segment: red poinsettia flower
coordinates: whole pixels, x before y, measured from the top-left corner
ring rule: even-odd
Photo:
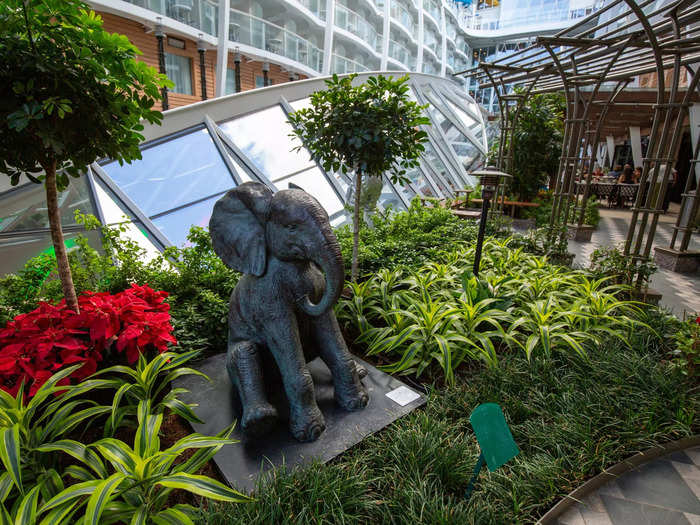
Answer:
[[[28,385],[30,398],[57,371],[77,363],[83,364],[60,384],[68,384],[71,379],[79,381],[94,373],[104,358],[104,353],[113,349],[124,356],[127,363],[133,364],[141,353],[153,349],[162,352],[167,350],[168,344],[177,344],[176,339],[172,335],[173,328],[170,322],[169,306],[165,301],[168,293],[153,290],[146,285],[134,286],[117,294],[85,292],[78,298],[80,313],[67,308],[63,300],[56,305],[41,302],[34,311],[19,315],[0,330],[0,387],[15,396],[22,382]]]

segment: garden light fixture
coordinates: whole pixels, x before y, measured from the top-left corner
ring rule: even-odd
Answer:
[[[474,275],[478,276],[486,224],[490,200],[496,196],[501,178],[510,178],[512,176],[499,170],[493,166],[488,166],[480,170],[475,171],[470,174],[479,178],[482,186],[482,207],[476,248],[475,253],[473,271]]]

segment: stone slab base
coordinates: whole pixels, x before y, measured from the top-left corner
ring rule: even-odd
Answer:
[[[567,227],[567,235],[569,239],[579,242],[590,242],[592,237],[593,232],[595,229],[592,225],[585,225],[577,226],[579,225],[568,224]]]
[[[654,262],[660,267],[679,273],[696,273],[700,267],[700,252],[683,252],[667,248],[655,247]]]
[[[259,478],[267,471],[276,466],[284,465],[291,468],[314,461],[327,462],[359,442],[425,403],[425,397],[396,379],[355,357],[356,361],[367,369],[368,374],[362,381],[369,393],[369,405],[362,410],[348,412],[336,406],[331,374],[323,362],[318,358],[307,365],[314,381],[317,403],[325,418],[326,429],[314,443],[300,443],[291,436],[284,414],[289,410],[283,403],[276,403],[280,412],[280,423],[266,436],[250,439],[236,427],[231,437],[241,442],[223,447],[213,458],[229,485],[247,493],[254,489]],[[188,389],[189,393],[181,394],[180,398],[185,402],[198,404],[194,411],[204,424],[191,424],[195,431],[207,435],[214,435],[240,417],[240,403],[227,374],[225,363],[227,355],[221,354],[205,360],[193,367],[210,377],[210,383],[199,376],[185,376],[174,381],[174,387]],[[393,399],[386,395],[391,392]]]

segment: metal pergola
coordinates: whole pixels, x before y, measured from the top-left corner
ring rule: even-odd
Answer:
[[[590,193],[593,160],[598,149],[610,110],[633,102],[619,102],[620,95],[636,76],[653,75],[656,81],[655,100],[640,103],[653,110],[646,156],[623,252],[635,263],[649,259],[659,217],[690,105],[697,100],[700,80],[700,1],[680,0],[662,3],[657,0],[611,0],[595,13],[550,37],[540,37],[530,46],[493,62],[480,62],[477,67],[455,74],[473,76],[482,88],[493,87],[498,96],[502,124],[496,166],[509,173],[513,168],[513,136],[521,109],[530,96],[540,93],[563,92],[566,98],[566,112],[562,153],[554,187],[550,229],[551,239],[566,242],[567,228],[579,228],[583,225],[586,202]],[[682,226],[680,213],[674,229],[670,249],[674,248],[679,236],[681,251],[687,251],[693,227]],[[682,211],[693,179],[692,168],[683,194]],[[700,143],[694,145],[694,165],[699,162],[700,147]],[[698,199],[695,198],[691,217],[697,213]]]

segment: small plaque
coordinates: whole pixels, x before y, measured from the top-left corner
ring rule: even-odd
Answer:
[[[385,394],[389,398],[401,406],[405,406],[411,402],[420,398],[420,395],[412,390],[405,386],[401,386]]]

